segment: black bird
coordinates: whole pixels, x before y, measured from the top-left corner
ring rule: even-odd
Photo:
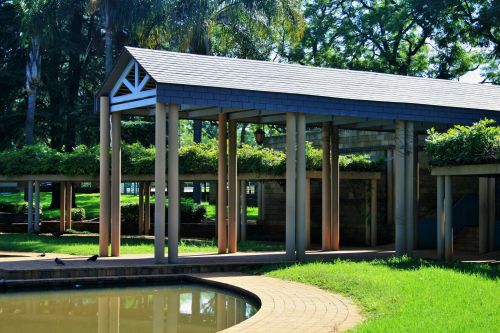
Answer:
[[[44,253],[42,253],[37,256],[39,257],[44,257],[47,255]]]
[[[57,258],[54,259],[56,260],[54,260],[57,265],[65,265],[65,264],[61,259]]]
[[[85,261],[90,261],[95,262],[99,256],[98,255],[94,255],[90,257]]]
[[[63,233],[59,231],[55,231],[57,232],[53,232],[52,235],[55,237],[59,237],[63,235]]]

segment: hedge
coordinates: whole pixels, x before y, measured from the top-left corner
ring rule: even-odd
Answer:
[[[70,176],[91,176],[99,174],[99,146],[88,147],[81,145],[69,152],[59,152],[44,145],[33,145],[11,150],[0,152],[0,174],[5,176],[51,174],[60,174]],[[280,175],[286,172],[286,156],[285,152],[267,148],[244,145],[238,149],[238,169],[240,173],[250,173]],[[209,173],[213,174],[217,173],[218,148],[216,142],[195,144],[181,147],[179,151],[179,170],[181,174]],[[154,174],[155,150],[154,146],[146,147],[136,142],[135,144],[122,144],[122,173],[126,175],[133,175]],[[383,167],[383,160],[373,160],[367,155],[341,155],[339,161],[341,171],[380,171]],[[321,171],[322,161],[322,150],[314,148],[308,142],[306,148],[307,166],[308,170]]]
[[[425,144],[425,149],[429,156],[431,165],[436,166],[455,165],[500,163],[500,126],[494,126],[496,121],[485,119],[470,126],[465,126],[457,125],[450,129],[444,133],[439,133],[433,129],[429,129]]]
[[[181,223],[201,223],[205,221],[207,217],[206,210],[205,206],[194,203],[192,199],[186,198],[181,198],[180,207],[180,217]],[[138,221],[139,211],[139,207],[138,203],[127,203],[121,205],[121,216],[122,222],[127,223],[135,223]],[[166,203],[165,210],[165,214],[166,222],[168,222],[168,203]],[[154,204],[150,204],[150,211],[154,212]],[[151,217],[154,222],[154,214],[153,213]]]

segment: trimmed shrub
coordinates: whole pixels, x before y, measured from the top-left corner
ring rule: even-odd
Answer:
[[[99,146],[88,147],[84,145],[79,145],[73,149],[73,151],[67,153],[61,154],[60,170],[62,174],[70,176],[93,175],[98,175],[100,166],[99,159]]]
[[[206,208],[201,205],[195,204],[192,199],[185,198],[181,198],[180,209],[180,213],[181,223],[201,223],[206,220]],[[137,223],[139,215],[139,205],[136,203],[127,203],[121,205],[121,216],[122,222],[129,223]],[[166,220],[168,223],[168,206],[165,206],[165,212]],[[155,206],[154,204],[151,204],[151,212],[154,212]]]
[[[450,165],[481,164],[496,163],[500,163],[500,126],[492,126],[496,121],[485,119],[470,126],[465,126],[457,125],[450,129],[444,133],[439,133],[433,128],[428,131],[428,136],[425,143],[425,149],[429,156],[431,165],[437,166]]]
[[[85,220],[86,216],[86,212],[84,208],[72,208],[71,211],[71,216],[73,221],[81,221]]]
[[[15,214],[27,214],[28,210],[28,202],[24,201],[23,202],[15,203],[0,203],[0,212]]]

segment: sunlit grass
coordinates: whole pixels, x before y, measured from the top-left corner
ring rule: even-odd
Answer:
[[[350,297],[361,306],[367,319],[353,331],[360,332],[500,332],[500,267],[469,264],[447,265],[406,258],[392,258],[394,259],[362,262],[336,261],[332,263],[314,263],[269,269],[265,274],[271,276],[313,285],[326,290],[340,293]]]

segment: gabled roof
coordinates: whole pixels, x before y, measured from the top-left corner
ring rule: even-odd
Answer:
[[[352,100],[428,105],[496,111],[500,111],[500,86],[463,83],[454,81],[347,70],[311,67],[307,66],[199,55],[126,47],[126,52],[129,57],[122,55],[126,62],[130,58],[134,58],[157,83],[233,89],[303,95]]]

